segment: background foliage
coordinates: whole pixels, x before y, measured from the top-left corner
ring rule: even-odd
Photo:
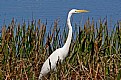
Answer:
[[[57,66],[57,71],[52,71],[46,76],[42,79],[61,80],[67,79],[70,80],[77,80],[77,79],[81,80],[90,79],[90,80],[95,79],[100,80],[104,79],[109,80],[120,80],[121,76],[121,22],[117,22],[111,30],[110,27],[109,29],[106,18],[104,21],[100,20],[98,21],[100,22],[94,22],[93,18],[92,20],[88,19],[84,25],[85,26],[81,26],[77,24],[74,24],[73,29],[73,37],[68,57],[65,59],[63,63],[58,63]],[[39,73],[43,63],[54,50],[58,48],[63,46],[66,40],[68,33],[68,27],[66,26],[62,29],[61,30],[58,24],[58,20],[55,20],[54,25],[50,27],[49,31],[46,30],[47,26],[47,25],[41,22],[41,20],[36,21],[34,20],[31,22],[21,24],[17,24],[13,18],[9,26],[4,25],[2,28],[2,33],[0,39],[0,79],[13,80],[34,80],[38,79]]]

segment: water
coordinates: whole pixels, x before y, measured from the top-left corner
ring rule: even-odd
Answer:
[[[0,31],[3,24],[7,24],[8,25],[11,21],[13,17],[17,20],[18,23],[22,23],[24,19],[27,23],[29,19],[31,22],[32,18],[33,18],[37,20],[40,19],[43,21],[41,22],[46,22],[47,19],[48,23],[48,26],[52,26],[50,25],[55,21],[53,20],[59,19],[59,23],[61,27],[62,26],[65,25],[66,21],[67,14],[69,10],[73,8],[80,9],[85,9],[90,11],[89,13],[83,14],[74,15],[73,19],[74,21],[72,22],[80,23],[81,20],[83,24],[88,17],[91,18],[93,17],[96,21],[100,19],[101,17],[102,19],[105,18],[107,15],[108,20],[111,19],[112,19],[112,23],[115,24],[117,20],[121,20],[121,1],[119,0],[85,0],[0,0]]]

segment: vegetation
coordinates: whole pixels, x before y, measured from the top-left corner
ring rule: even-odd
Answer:
[[[100,20],[97,23],[92,20],[90,22],[89,18],[84,25],[84,27],[81,26],[76,24],[73,27],[73,37],[68,57],[65,59],[63,63],[58,63],[57,66],[57,70],[55,71],[51,71],[48,75],[43,78],[46,80],[46,79],[57,80],[87,80],[85,79],[94,80],[104,80],[102,79],[109,80],[120,80],[121,76],[121,22],[117,22],[117,24],[110,30],[107,23],[107,20],[104,21]],[[41,69],[42,65],[49,55],[56,49],[63,46],[66,40],[68,33],[68,27],[66,26],[62,29],[61,30],[58,24],[58,20],[55,21],[53,26],[52,27],[51,26],[49,31],[45,31],[47,27],[45,23],[44,25],[39,19],[38,22],[34,21],[30,22],[29,21],[27,25],[24,21],[23,24],[17,24],[14,20],[14,19],[10,22],[12,23],[8,26],[4,25],[2,28],[2,33],[0,39],[0,79],[13,80],[37,80]]]

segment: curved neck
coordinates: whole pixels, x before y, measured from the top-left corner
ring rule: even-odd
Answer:
[[[70,20],[72,14],[69,13],[67,20],[67,25],[69,29],[69,31],[67,39],[65,45],[63,47],[67,52],[69,50],[70,42],[71,44],[72,34],[72,28]]]

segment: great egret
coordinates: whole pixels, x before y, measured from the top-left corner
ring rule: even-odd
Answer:
[[[62,62],[64,60],[68,53],[70,44],[71,43],[72,35],[72,28],[71,24],[70,19],[73,13],[80,13],[89,12],[86,10],[82,10],[72,9],[68,14],[67,23],[69,30],[68,36],[65,44],[62,48],[56,49],[48,58],[44,63],[41,69],[40,76],[39,74],[39,79],[43,78],[41,77],[47,74],[49,72],[51,71],[49,70],[53,70],[56,69],[56,65],[58,60],[60,60]]]

